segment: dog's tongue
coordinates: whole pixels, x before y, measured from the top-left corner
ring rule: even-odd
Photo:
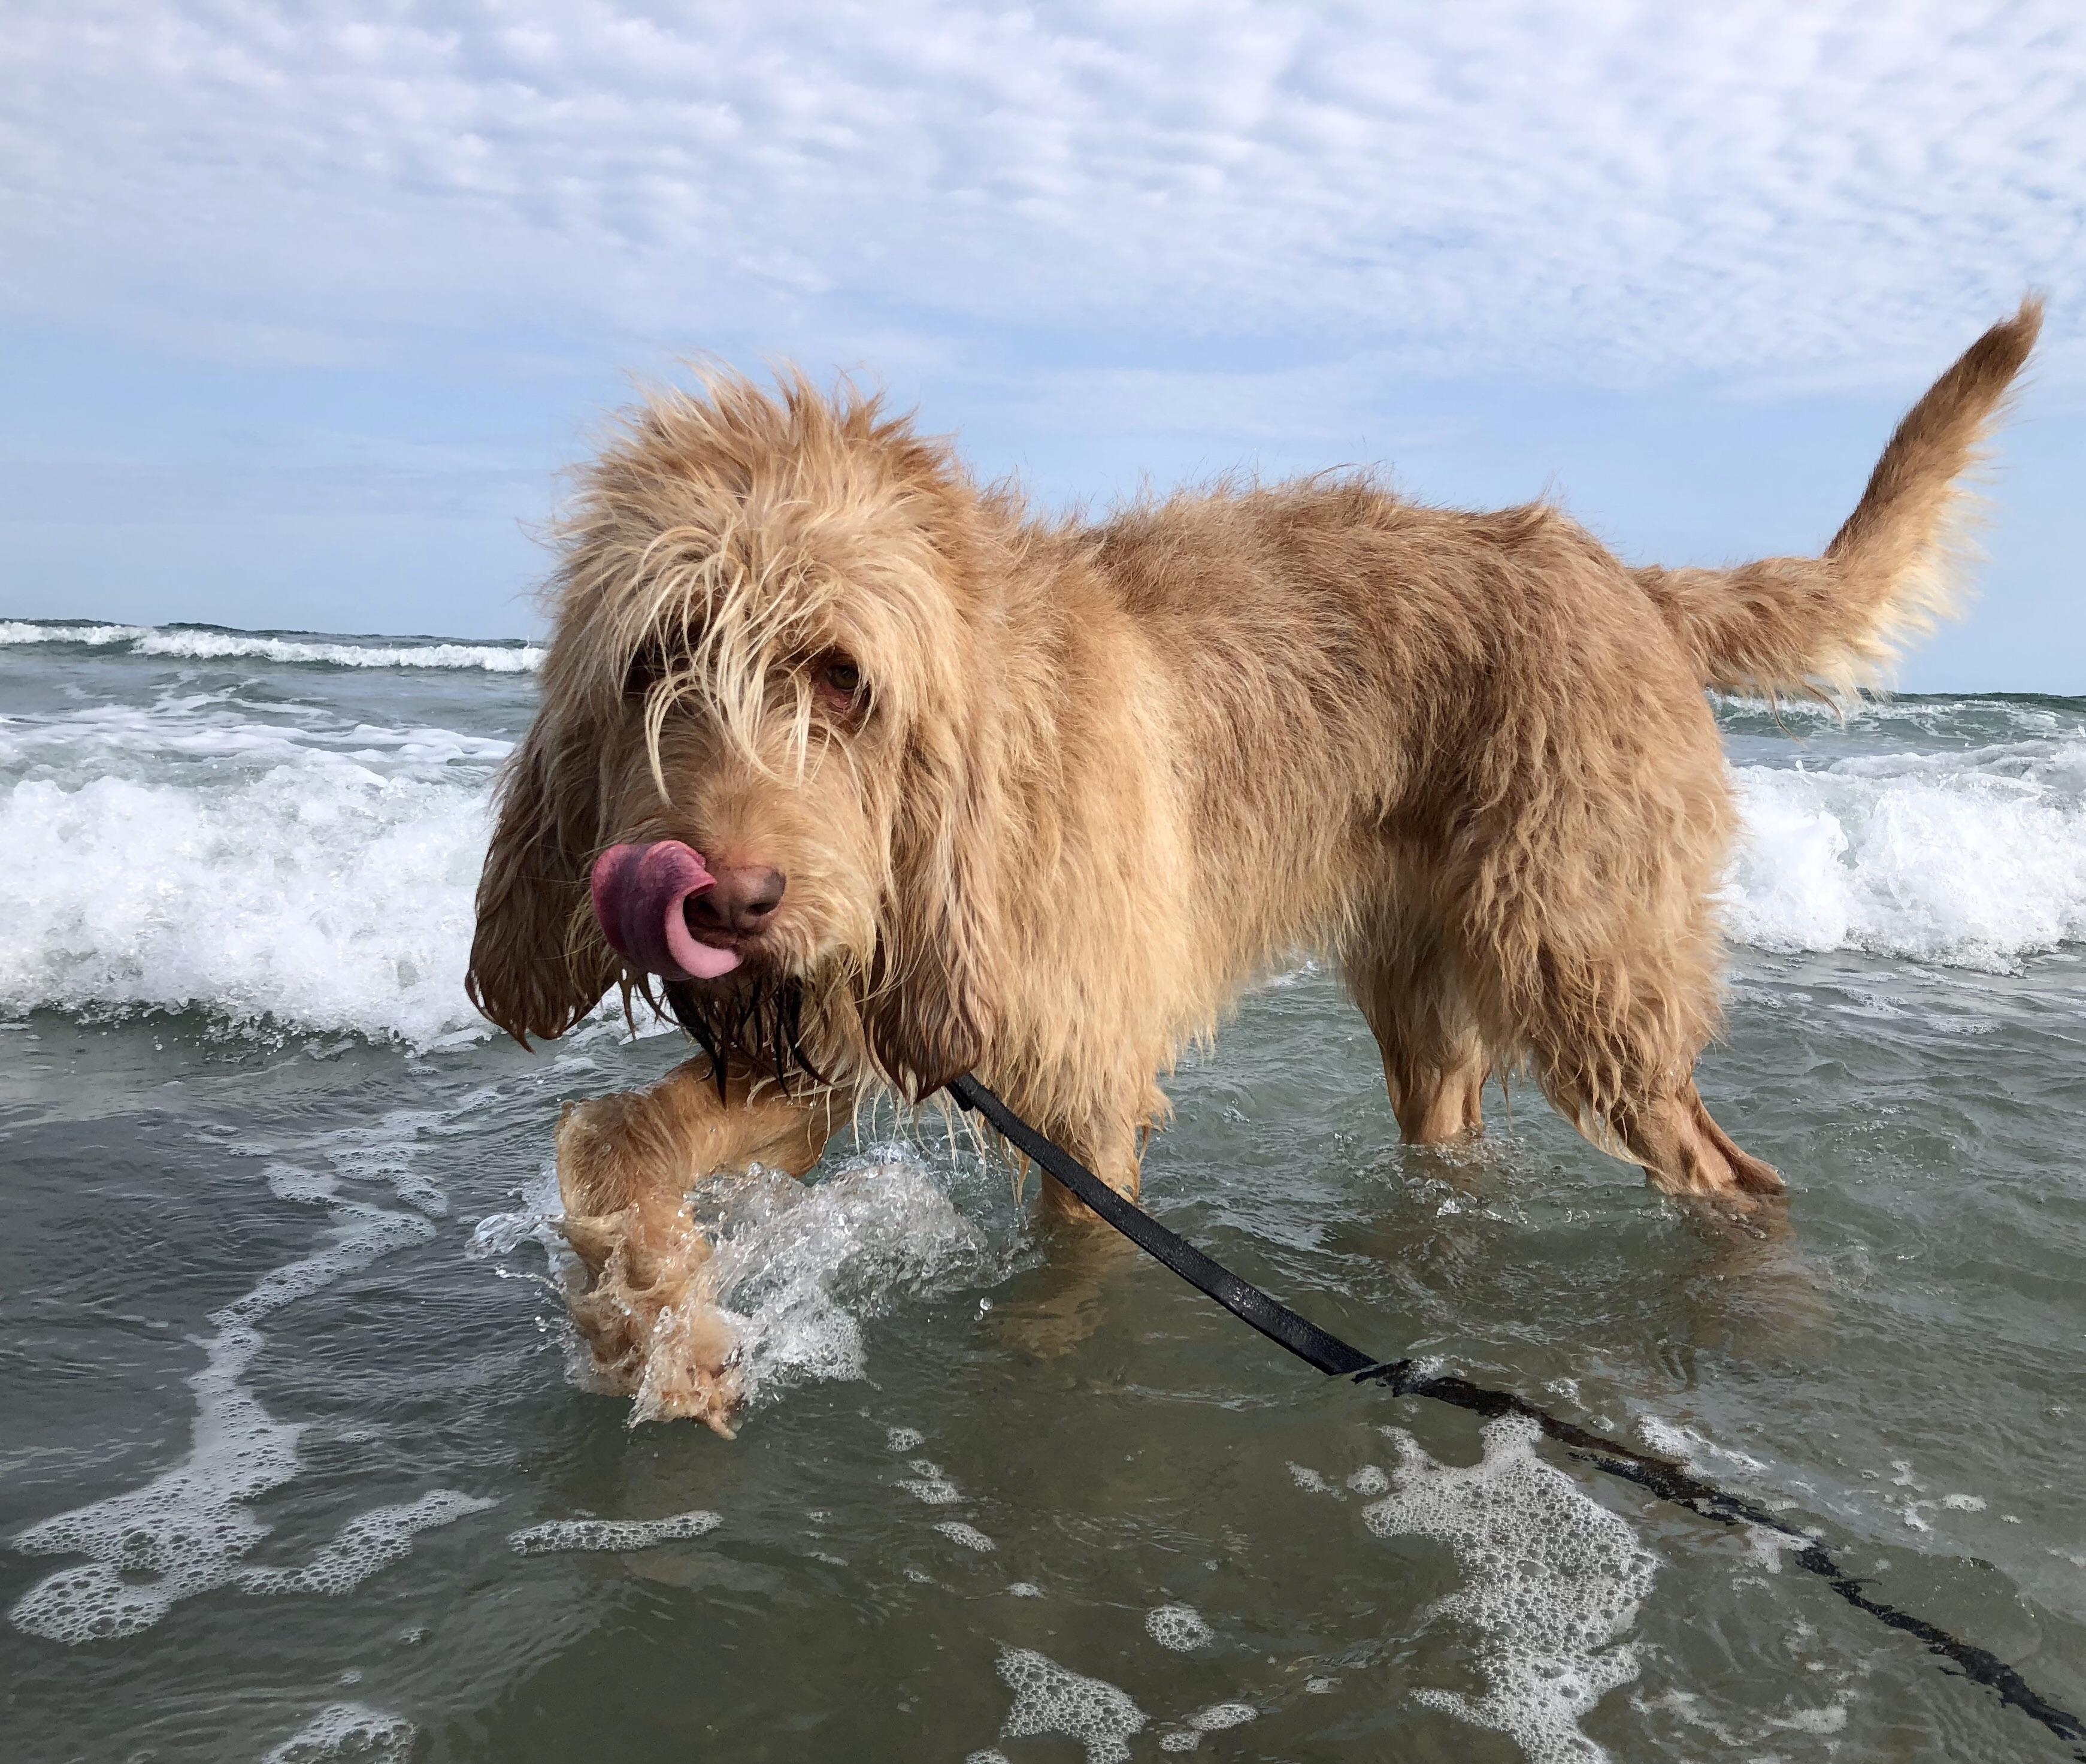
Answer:
[[[594,908],[607,940],[625,959],[667,980],[717,978],[734,969],[741,961],[738,951],[701,943],[688,930],[683,907],[690,897],[716,885],[699,854],[682,842],[619,844],[602,853],[592,867],[590,885]]]

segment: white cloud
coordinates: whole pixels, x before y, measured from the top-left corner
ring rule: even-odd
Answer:
[[[240,361],[397,362],[551,338],[865,360],[891,373],[960,358],[985,373],[1071,362],[1121,393],[1126,369],[1156,376],[1162,421],[1191,422],[1212,393],[1195,377],[1249,350],[1259,372],[1323,381],[1334,362],[1628,386],[1698,372],[1743,383],[1916,381],[2035,282],[2059,295],[2058,333],[2075,331],[2086,249],[2086,36],[2071,0],[1973,9],[1958,4],[1217,5],[991,9],[954,5],[457,5],[399,8],[373,23],[367,6],[14,0],[0,42],[1,305],[19,322],[59,325]]]

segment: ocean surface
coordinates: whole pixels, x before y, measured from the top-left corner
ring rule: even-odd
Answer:
[[[1116,1761],[1182,1753],[1262,1760],[2059,1759],[2055,1741],[1750,1538],[1688,1516],[1494,1423],[1314,1378],[1151,1263],[1096,1237],[1047,1243],[998,1169],[934,1127],[871,1121],[807,1183],[722,1182],[698,1197],[726,1242],[755,1397],[739,1440],[632,1418],[577,1371],[557,1289],[550,1140],[560,1101],[649,1080],[683,1055],[678,1036],[600,1019],[534,1056],[490,1038],[460,990],[492,776],[532,713],[537,650],[516,644],[0,621],[0,1760]],[[1786,1221],[1748,1233],[1657,1196],[1523,1093],[1489,1095],[1490,1138],[1454,1154],[1401,1149],[1365,1030],[1310,965],[1252,994],[1219,1044],[1172,1084],[1179,1117],[1149,1161],[1147,1201],[1167,1221],[1326,1326],[1386,1357],[1411,1352],[1688,1461],[1832,1542],[1873,1591],[1995,1651],[2060,1704],[2086,1705],[2086,699],[1901,697],[1838,721],[1804,707],[1720,710],[1749,831],[1724,900],[1735,959],[1728,1036],[1701,1072],[1718,1118],[1791,1179]]]

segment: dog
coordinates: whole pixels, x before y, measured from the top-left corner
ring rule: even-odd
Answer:
[[[1843,697],[1882,680],[1902,645],[1952,610],[1967,473],[2037,339],[2035,300],[1981,338],[1902,420],[1853,514],[1821,555],[1712,569],[1628,568],[1550,503],[1472,514],[1405,501],[1366,473],[1227,486],[1137,502],[1098,526],[1034,514],[1013,488],[975,482],[949,446],[845,386],[829,396],[786,372],[771,392],[726,373],[645,400],[586,469],[560,539],[540,713],[502,776],[467,984],[477,1008],[523,1044],[568,1031],[611,991],[670,1003],[702,1050],[652,1089],[568,1107],[557,1134],[564,1229],[585,1271],[573,1312],[603,1374],[653,1414],[695,1416],[726,1432],[739,1392],[686,1193],[698,1177],[758,1164],[802,1175],[866,1097],[925,1098],[965,1071],[1132,1198],[1145,1140],[1169,1113],[1160,1080],[1255,979],[1307,949],[1333,961],[1378,1041],[1390,1105],[1407,1141],[1432,1145],[1479,1132],[1487,1076],[1525,1071],[1578,1130],[1673,1195],[1764,1197],[1782,1182],[1711,1120],[1692,1074],[1718,1026],[1722,945],[1714,902],[1735,837],[1733,795],[1706,692]]]

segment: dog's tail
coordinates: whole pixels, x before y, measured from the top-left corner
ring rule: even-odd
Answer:
[[[2043,314],[2041,299],[2030,296],[2015,316],[1989,329],[1905,415],[1891,438],[1856,509],[1819,559],[1769,559],[1727,569],[1646,568],[1633,573],[1690,654],[1701,682],[1717,689],[1753,694],[1817,693],[1843,697],[1858,686],[1883,684],[1903,646],[1957,610],[1956,568],[1965,549],[1964,528],[1972,496],[1960,479],[1981,459],[1982,445],[2037,339]]]

